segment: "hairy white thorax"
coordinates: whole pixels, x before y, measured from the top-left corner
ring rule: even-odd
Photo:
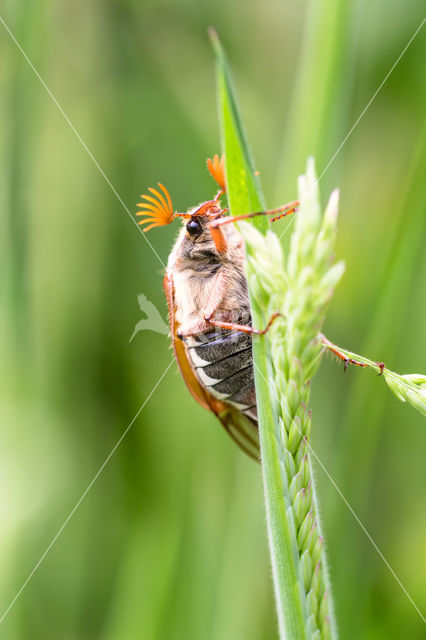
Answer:
[[[175,319],[184,335],[207,331],[209,327],[205,320],[206,309],[214,306],[214,319],[235,322],[249,315],[249,305],[247,287],[244,271],[244,244],[241,236],[233,224],[222,227],[227,241],[227,251],[218,254],[208,228],[208,220],[203,220],[203,233],[197,238],[191,238],[184,227],[180,232],[168,260],[167,273],[173,279],[175,310]]]

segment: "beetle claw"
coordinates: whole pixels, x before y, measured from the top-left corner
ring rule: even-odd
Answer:
[[[379,376],[383,374],[383,371],[385,367],[385,364],[382,362],[376,362],[376,364],[380,369]]]

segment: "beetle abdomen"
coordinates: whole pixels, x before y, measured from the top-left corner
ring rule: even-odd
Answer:
[[[214,396],[234,406],[257,422],[256,402],[253,369],[251,336],[239,331],[215,330],[189,337],[186,342],[188,357],[201,384]]]

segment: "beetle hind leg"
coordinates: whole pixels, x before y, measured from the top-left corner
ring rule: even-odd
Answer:
[[[330,341],[324,336],[322,336],[322,341],[325,346],[335,355],[344,362],[344,373],[350,364],[355,365],[361,367],[367,367],[368,365],[357,360],[356,359],[347,357],[335,344]]]

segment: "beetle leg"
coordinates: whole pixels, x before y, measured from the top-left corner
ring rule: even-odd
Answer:
[[[299,208],[300,202],[296,200],[273,209],[234,216],[223,217],[213,220],[210,224],[210,230],[223,226],[227,224],[253,218],[257,216],[270,215],[275,216],[270,220],[273,222],[292,213],[297,212]]]
[[[221,229],[217,226],[213,226],[215,221],[209,223],[209,227],[212,239],[214,242],[217,251],[221,254],[225,253],[227,249],[227,240]],[[219,220],[226,220],[229,218],[222,218]]]
[[[382,362],[376,362],[376,364],[380,370],[378,376],[382,375],[383,373],[384,368],[386,368],[386,365]]]
[[[351,364],[362,367],[367,367],[368,365],[357,360],[352,358],[348,358],[345,354],[341,352],[337,346],[330,341],[324,336],[322,336],[322,341],[325,346],[333,353],[343,361],[344,361],[344,372],[348,368],[349,364]],[[378,366],[380,367],[381,362]]]
[[[213,317],[220,304],[226,291],[226,278],[222,271],[217,275],[214,283],[205,308],[204,319],[209,325],[224,329],[239,331],[248,334],[265,335],[275,319],[283,314],[277,312],[272,315],[266,327],[262,330],[254,328],[249,325],[244,325],[237,323],[218,320],[214,320]]]
[[[218,253],[224,253],[227,248],[227,241],[220,227],[228,224],[250,219],[257,216],[264,215],[274,215],[270,222],[274,222],[292,213],[297,212],[300,204],[298,200],[296,200],[274,209],[235,216],[230,216],[217,218],[209,223],[209,228]]]
[[[296,201],[291,202],[275,209],[265,212],[267,214],[275,215],[269,222],[274,222],[293,213],[296,213],[299,209],[300,203],[297,199]]]
[[[252,335],[252,334],[259,335],[265,335],[270,328],[275,319],[280,316],[283,317],[281,313],[275,312],[271,317],[266,327],[262,330],[252,327],[248,325],[243,325],[236,323],[229,322],[225,322],[214,320],[210,317],[205,317],[205,320],[212,325],[223,329],[227,329],[241,332]]]

